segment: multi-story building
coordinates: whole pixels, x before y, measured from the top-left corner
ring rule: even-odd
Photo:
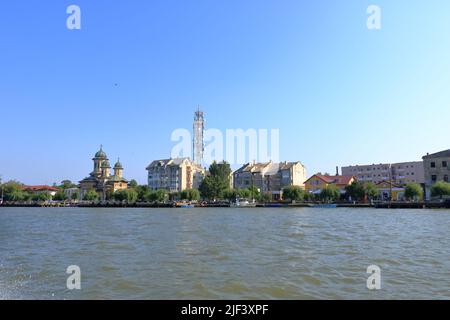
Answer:
[[[264,193],[271,193],[274,200],[275,199],[282,199],[282,188],[289,186],[298,186],[303,188],[306,177],[306,170],[301,162],[288,162],[274,163],[270,161],[265,163],[257,163],[255,162],[246,164],[233,173],[233,187],[236,189],[244,189],[254,186]]]
[[[104,201],[109,193],[113,193],[118,190],[127,189],[128,187],[128,181],[123,176],[123,167],[119,160],[117,162],[114,166],[114,174],[110,175],[111,168],[108,157],[101,147],[99,151],[95,155],[93,159],[94,165],[93,170],[88,177],[80,181],[80,197],[82,200],[89,189],[94,189]]]
[[[357,179],[351,175],[338,175],[332,176],[328,175],[316,174],[311,177],[305,182],[305,189],[307,193],[314,194],[320,194],[322,190],[326,187],[330,185],[335,185],[340,191],[342,195],[346,192],[345,187],[352,184]]]
[[[201,166],[196,164],[188,158],[177,158],[173,159],[154,160],[146,169],[148,172],[148,186],[153,190],[163,189],[172,192],[182,191],[188,189],[198,189],[205,175],[205,171]]]
[[[436,182],[440,181],[449,182],[450,170],[450,149],[432,154],[428,154],[423,157],[423,161],[425,173],[425,181],[426,199],[430,199],[431,195],[431,188]]]
[[[359,182],[372,182],[376,184],[385,181],[392,181],[393,183],[403,185],[409,183],[417,183],[422,184],[425,182],[423,162],[420,161],[416,162],[409,162],[389,164],[358,165],[354,166],[342,167],[342,175],[351,175],[356,177]]]

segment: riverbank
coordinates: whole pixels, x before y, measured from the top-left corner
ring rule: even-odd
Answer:
[[[278,202],[274,203],[259,203],[254,206],[244,206],[241,208],[312,208],[316,207],[339,208],[365,208],[388,209],[450,209],[450,202],[401,202],[357,203],[338,203],[334,204],[312,203],[291,203]],[[161,203],[139,202],[134,203],[118,202],[59,202],[54,201],[50,202],[6,202],[0,205],[0,207],[47,207],[52,208],[69,207],[92,208],[177,208],[184,209],[187,207],[181,207],[174,203]],[[229,208],[231,203],[223,202],[203,202],[190,205],[196,208]]]

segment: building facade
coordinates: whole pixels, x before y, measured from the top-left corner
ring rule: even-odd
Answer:
[[[95,155],[93,159],[94,165],[93,170],[88,177],[80,181],[80,198],[83,199],[88,190],[93,189],[97,192],[102,200],[106,199],[108,194],[116,192],[117,190],[128,189],[128,181],[123,176],[123,167],[119,160],[117,162],[114,166],[114,174],[111,175],[111,168],[108,157],[101,147],[99,151]]]
[[[382,181],[378,183],[377,182],[376,187],[378,190],[379,195],[378,196],[378,200],[385,201],[390,201],[388,200],[397,201],[401,201],[405,200],[405,188],[404,186],[387,181]]]
[[[146,169],[148,172],[148,187],[153,190],[163,189],[172,192],[177,192],[189,189],[198,189],[205,175],[205,170],[199,165],[188,158],[177,158],[173,159],[154,160]]]
[[[244,189],[254,186],[259,189],[261,193],[271,193],[273,199],[282,199],[282,188],[290,186],[298,186],[304,188],[304,185],[306,177],[306,170],[301,162],[288,162],[274,163],[270,161],[265,163],[257,163],[255,162],[246,164],[233,173],[233,187],[236,189]]]
[[[428,154],[423,157],[423,161],[425,173],[425,196],[428,201],[431,197],[431,188],[436,182],[440,181],[449,182],[450,172],[450,149],[432,154]]]
[[[408,162],[389,164],[358,165],[354,166],[342,167],[342,175],[355,176],[359,182],[372,182],[376,184],[385,181],[392,181],[393,183],[402,185],[410,183],[416,183],[423,184],[425,181],[424,166],[422,161],[417,161],[415,162]]]
[[[320,194],[324,188],[330,185],[334,185],[339,188],[342,195],[346,192],[345,187],[352,184],[356,179],[356,177],[349,175],[338,175],[334,176],[318,174],[316,174],[311,177],[305,182],[305,192],[312,194]]]

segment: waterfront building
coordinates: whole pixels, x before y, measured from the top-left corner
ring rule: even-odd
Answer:
[[[431,198],[431,188],[436,182],[440,181],[449,182],[450,170],[450,149],[432,154],[428,154],[423,157],[423,161],[425,173],[425,195],[428,200]]]
[[[189,158],[181,158],[157,160],[153,161],[146,169],[148,172],[148,187],[153,190],[163,189],[172,192],[177,192],[189,189],[198,189],[205,175],[205,170],[199,165],[195,163]]]
[[[319,174],[316,174],[311,177],[305,182],[305,189],[307,193],[316,194],[320,194],[322,190],[326,187],[330,185],[334,185],[339,188],[342,195],[346,193],[345,187],[352,184],[353,182],[357,180],[355,176],[349,175],[335,175],[335,176]]]
[[[424,166],[422,161],[417,161],[413,162],[407,162],[388,164],[390,163],[366,165],[361,165],[342,167],[342,175],[351,175],[356,177],[359,182],[372,182],[376,184],[385,181],[391,181],[396,184],[404,185],[410,183],[416,183],[423,184],[425,181]]]
[[[304,185],[306,177],[306,169],[301,162],[288,162],[274,163],[271,161],[263,163],[258,163],[254,162],[246,164],[233,173],[233,187],[236,189],[244,189],[254,186],[259,189],[261,193],[268,193],[272,194],[272,199],[277,200],[282,199],[282,189],[289,186],[298,186],[304,188]]]
[[[111,176],[111,168],[108,157],[100,146],[100,150],[95,155],[93,159],[94,166],[93,170],[88,177],[80,181],[80,196],[81,200],[89,189],[95,189],[99,194],[101,199],[105,200],[107,195],[107,194],[116,192],[117,190],[128,189],[128,181],[123,176],[123,167],[119,160],[116,163],[113,168],[114,172]]]
[[[55,196],[59,189],[57,188],[45,185],[39,185],[35,186],[24,186],[23,185],[22,190],[29,192],[33,194],[39,194],[46,193],[50,194],[51,197]]]
[[[405,199],[405,188],[403,185],[397,184],[393,182],[387,181],[382,181],[376,184],[379,194],[378,198],[382,201],[390,201],[388,200],[397,201],[404,201]]]

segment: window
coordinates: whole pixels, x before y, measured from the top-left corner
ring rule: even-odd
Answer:
[[[436,167],[436,163],[435,162],[431,162],[431,168],[435,168]]]
[[[432,175],[431,178],[432,182],[436,182],[437,180],[437,176],[436,175]]]
[[[443,161],[442,163],[442,167],[446,168],[448,165],[447,166],[447,161]]]
[[[448,175],[444,175],[444,180],[445,182],[449,182],[449,176]]]

